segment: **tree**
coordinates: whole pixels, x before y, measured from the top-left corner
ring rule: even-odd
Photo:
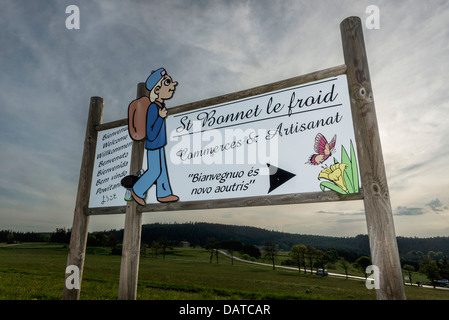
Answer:
[[[425,258],[419,262],[419,270],[422,274],[423,272],[431,282],[434,283],[434,281],[441,278],[440,274],[439,273],[439,269],[436,261],[432,260],[428,258]]]
[[[348,274],[349,262],[343,257],[341,257],[339,261],[342,266],[343,267],[345,271],[346,279],[348,279]]]
[[[368,266],[372,264],[370,258],[366,256],[361,256],[355,261],[355,265],[357,269],[361,270],[365,274],[365,278],[367,278],[366,269]]]
[[[167,249],[172,249],[168,240],[166,237],[161,237],[158,242],[159,242],[159,247],[162,249],[163,259],[165,259],[165,257]]]
[[[443,254],[441,251],[437,252],[432,251],[428,251],[427,255],[429,259],[433,260],[437,260],[437,261],[443,258],[444,255]]]
[[[272,261],[273,269],[274,271],[275,269],[275,260],[279,252],[279,250],[278,245],[274,243],[271,241],[265,241],[263,247],[263,258]]]
[[[153,257],[157,257],[160,247],[160,243],[157,241],[153,241],[151,244],[152,253]]]
[[[51,234],[50,241],[51,243],[68,244],[69,244],[70,240],[71,232],[70,230],[65,231],[67,230],[64,228],[57,228],[55,232]]]
[[[116,246],[112,248],[111,253],[111,255],[121,255],[122,253],[122,246],[121,244],[117,244]],[[144,255],[145,257],[146,255],[146,251]],[[146,247],[146,245],[143,246]]]
[[[305,275],[307,273],[306,264],[306,257],[307,247],[304,245],[299,245],[301,246],[300,249],[299,254],[300,252],[302,262],[303,262],[304,271]]]
[[[298,270],[300,273],[301,269],[301,265],[305,266],[304,267],[304,271],[306,271],[305,257],[306,247],[305,245],[294,245],[289,253],[289,255],[295,264],[297,267],[298,265]]]
[[[13,244],[15,240],[14,239],[14,234],[13,232],[9,232],[7,235],[7,244]]]
[[[99,246],[104,247],[108,246],[109,236],[102,232],[94,232],[92,233],[88,233],[87,244],[89,246]]]
[[[411,285],[412,283],[412,272],[416,271],[415,270],[415,267],[411,265],[407,264],[406,263],[403,267],[403,270],[408,273],[409,281]]]
[[[332,263],[336,263],[339,259],[339,255],[337,251],[338,250],[333,249],[326,252],[326,253],[330,255],[331,257],[331,261]]]
[[[142,243],[140,250],[140,255],[144,257],[148,256],[147,255],[147,250],[149,247],[150,246],[144,243]],[[112,252],[116,252],[116,249],[115,248],[119,247],[117,246],[115,247],[111,250],[111,255],[112,254],[113,254]]]
[[[210,263],[212,263],[212,260],[214,252],[218,249],[217,246],[218,243],[215,238],[207,238],[206,241],[206,247],[205,245],[206,250],[210,251]],[[218,262],[218,255],[217,257],[217,264]]]
[[[231,262],[233,266],[233,257],[234,257],[233,253],[236,251],[241,251],[241,250],[243,246],[242,242],[241,242],[237,240],[227,240],[229,241],[224,241],[220,243],[220,247],[223,249],[227,250],[230,253],[231,257]]]
[[[108,237],[108,239],[106,243],[107,247],[111,248],[111,249],[115,248],[118,244],[119,243],[117,238],[115,234],[109,234]]]
[[[446,256],[445,255],[441,263],[440,268],[440,276],[444,279],[449,279],[449,264],[448,260]]]
[[[317,251],[314,247],[310,245],[306,245],[306,249],[305,254],[306,257],[309,262],[309,263],[311,274],[313,273],[313,266],[315,258],[316,251]]]
[[[316,250],[315,256],[318,261],[318,263],[323,270],[324,271],[326,264],[332,260],[332,257],[327,253],[320,250]],[[323,276],[324,276],[324,272],[323,271]]]
[[[257,259],[258,258],[261,256],[261,252],[260,252],[259,248],[254,245],[250,245],[246,244],[242,246],[242,252],[248,254],[248,255]]]
[[[220,263],[219,262],[219,249],[218,251],[219,247],[217,247],[217,249],[215,251],[216,260],[216,264]]]

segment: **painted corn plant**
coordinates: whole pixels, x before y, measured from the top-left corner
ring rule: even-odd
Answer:
[[[357,161],[352,141],[350,143],[350,152],[349,156],[343,144],[341,150],[341,159],[340,163],[334,156],[334,164],[329,167],[324,168],[320,173],[317,180],[326,179],[320,183],[321,190],[325,191],[326,188],[341,194],[350,194],[359,192],[359,181]]]

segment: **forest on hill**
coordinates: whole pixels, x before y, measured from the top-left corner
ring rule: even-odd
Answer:
[[[164,224],[156,223],[143,225],[142,230],[142,242],[149,243],[156,241],[161,238],[165,238],[170,241],[189,241],[191,246],[205,246],[208,238],[213,238],[217,241],[237,240],[247,244],[252,244],[261,247],[267,240],[278,245],[280,250],[288,251],[293,246],[297,244],[308,244],[313,246],[322,250],[338,249],[344,251],[353,251],[359,253],[369,253],[369,248],[368,237],[364,235],[360,235],[355,237],[335,237],[315,235],[309,235],[297,234],[268,230],[255,227],[196,222],[190,223],[182,223]]]
[[[175,245],[183,241],[189,242],[190,246],[200,246],[204,247],[209,239],[213,239],[218,242],[236,240],[246,244],[261,247],[268,241],[277,244],[280,250],[289,251],[294,245],[301,244],[310,245],[322,251],[337,250],[341,256],[354,256],[370,255],[368,235],[359,235],[352,237],[343,237],[297,234],[268,230],[256,227],[197,222],[189,223],[160,223],[146,224],[142,226],[142,243],[147,244],[163,239]],[[449,237],[432,237],[428,238],[406,237],[397,237],[399,252],[403,261],[413,261],[429,255],[437,257],[449,257]],[[52,233],[16,232],[9,230],[0,230],[0,242],[9,242],[18,241],[22,242],[43,241],[61,243],[70,243],[70,231],[61,228]],[[121,243],[123,238],[123,229],[117,230],[112,230],[89,233],[88,240],[88,245],[100,245],[113,247],[116,243]]]
[[[193,246],[204,246],[208,238],[214,238],[218,241],[233,240],[237,240],[247,244],[253,244],[257,246],[262,246],[264,242],[270,241],[278,244],[280,249],[287,251],[293,246],[297,244],[309,244],[321,250],[329,250],[334,249],[344,251],[352,251],[363,254],[369,254],[369,241],[367,235],[359,235],[352,237],[342,237],[315,235],[298,234],[275,231],[255,227],[195,222],[189,223],[172,223],[168,224],[156,223],[143,225],[142,230],[142,242],[150,243],[164,237],[168,240],[177,241],[188,241]],[[443,255],[449,256],[449,237],[431,237],[427,238],[407,237],[397,237],[398,245],[400,253],[406,253],[412,251],[420,251],[424,253],[431,251],[444,253]],[[117,235],[122,235],[123,230],[119,230]]]
[[[359,235],[351,237],[342,237],[315,235],[298,234],[275,231],[249,226],[243,226],[198,222],[188,223],[160,223],[146,224],[142,226],[142,243],[150,244],[154,241],[165,239],[172,243],[178,243],[185,240],[192,246],[205,246],[208,240],[212,238],[216,241],[238,240],[245,244],[254,245],[262,247],[265,242],[269,241],[277,244],[280,250],[289,251],[294,245],[301,244],[310,245],[322,251],[336,250],[341,254],[349,258],[365,255],[370,256],[369,240],[367,235]],[[427,255],[449,256],[449,237],[432,237],[428,238],[406,237],[397,237],[399,252],[403,261],[409,261],[418,260]],[[123,236],[123,229],[104,231],[108,233],[113,234],[120,242]]]

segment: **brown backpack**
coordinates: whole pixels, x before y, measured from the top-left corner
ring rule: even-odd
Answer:
[[[147,110],[151,103],[148,97],[144,96],[133,101],[129,104],[128,111],[128,129],[130,137],[134,140],[138,141],[144,139],[146,136],[146,124]]]

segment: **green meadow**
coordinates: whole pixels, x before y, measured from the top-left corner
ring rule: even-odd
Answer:
[[[290,300],[294,299],[309,300],[376,300],[375,291],[366,289],[364,281],[319,276],[291,270],[285,270],[239,262],[219,254],[219,264],[214,258],[211,264],[209,252],[201,248],[175,248],[165,257],[140,257],[139,281],[137,296],[138,300],[266,300]],[[68,249],[60,245],[34,243],[13,245],[0,244],[0,300],[61,300]],[[81,286],[81,300],[116,300],[118,292],[121,256],[111,255],[109,250],[102,248],[87,248],[83,278]],[[409,300],[449,300],[449,291],[411,286],[406,286],[406,295]],[[329,272],[343,272],[336,266],[330,266],[336,270],[328,268]],[[350,274],[359,275],[356,270],[350,270]],[[279,263],[285,257],[280,255]]]

